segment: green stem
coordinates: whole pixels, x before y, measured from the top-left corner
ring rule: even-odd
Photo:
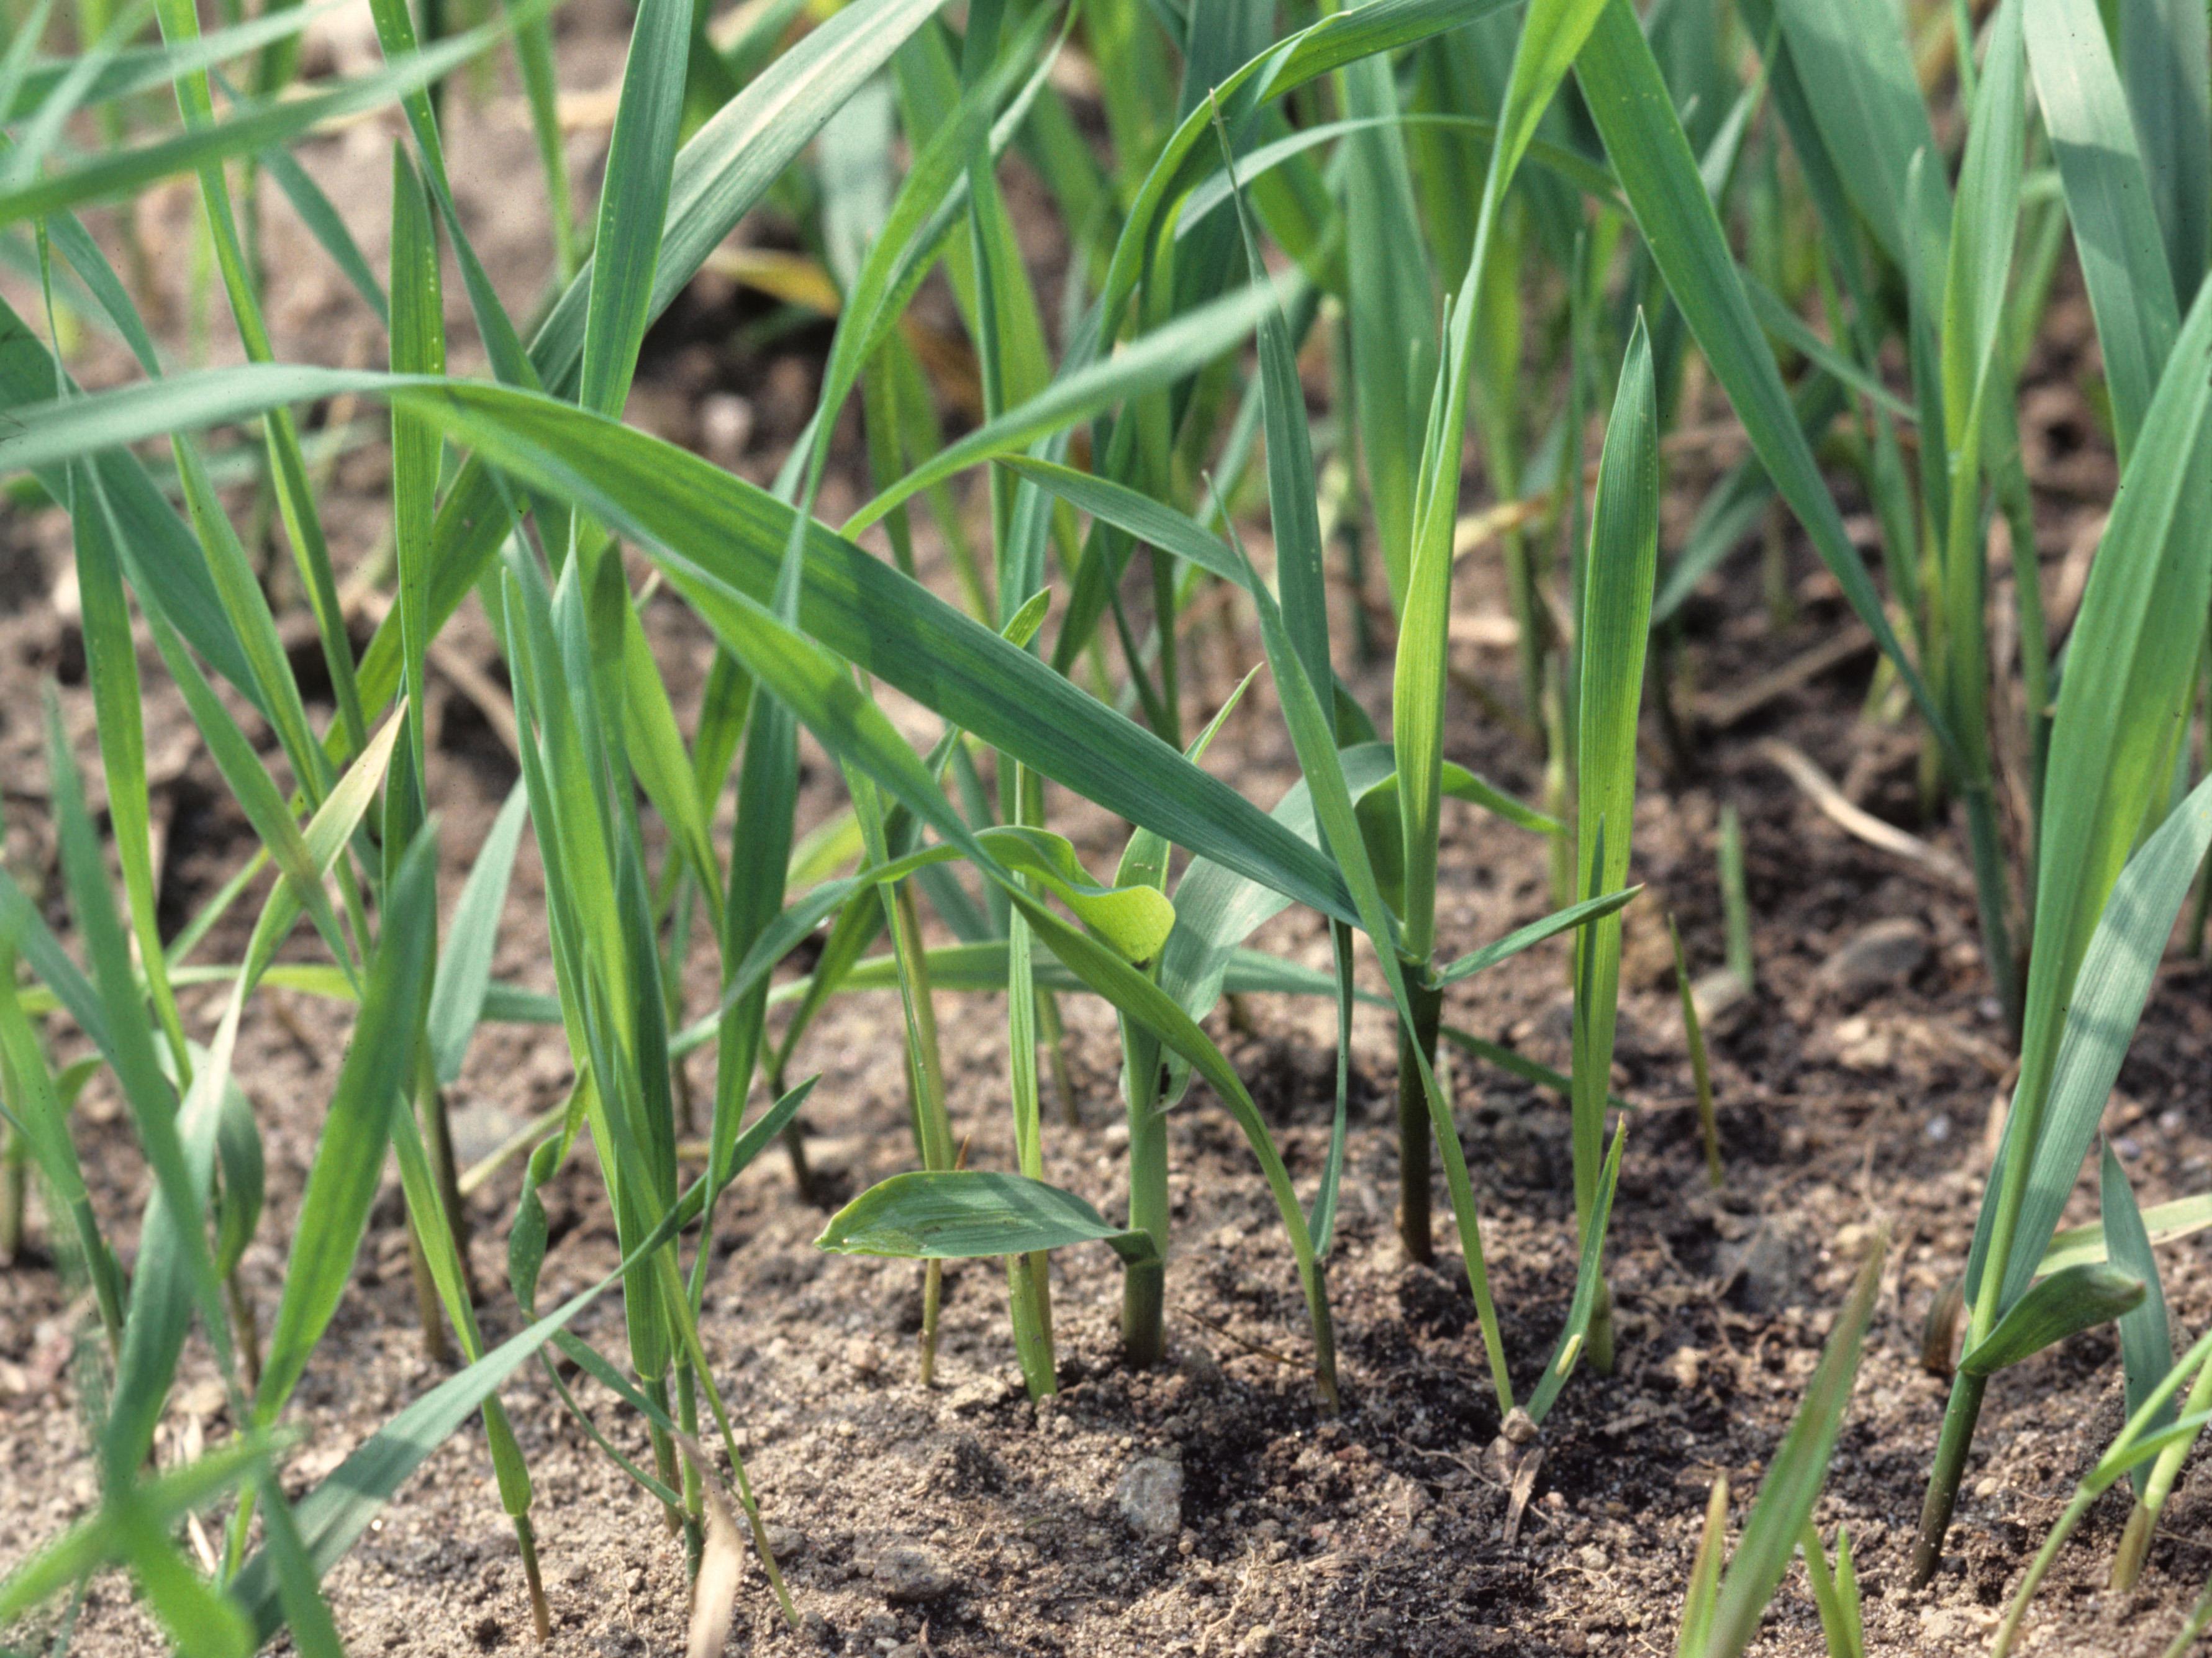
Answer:
[[[678,1468],[674,1441],[664,1427],[649,1421],[648,1427],[657,1475],[663,1485],[674,1491],[683,1484],[683,1476]],[[665,1375],[640,1378],[644,1391],[665,1419],[670,1413]],[[680,1532],[685,1517],[676,1506],[664,1504],[665,1526],[672,1533]]]
[[[1036,992],[1038,1028],[1064,1127],[1079,1129],[1082,1122],[1075,1085],[1066,1051],[1065,1029],[1055,994],[1040,986]]]
[[[248,1392],[258,1390],[261,1359],[257,1319],[236,1266],[224,1278],[224,1288],[234,1328],[234,1340],[239,1355],[242,1381]],[[0,1255],[7,1252],[0,1248]]]
[[[1431,1114],[1418,1059],[1426,1059],[1433,1071],[1442,999],[1441,987],[1431,981],[1423,966],[1407,963],[1407,986],[1414,1028],[1409,1032],[1401,1020],[1399,1029],[1398,1118],[1400,1169],[1399,1236],[1408,1259],[1425,1264],[1432,1261]]]
[[[684,1528],[688,1576],[696,1580],[703,1553],[703,1495],[700,1471],[688,1456],[682,1464],[684,1521]],[[695,1439],[698,1436],[698,1408],[696,1376],[690,1364],[679,1364],[677,1374],[678,1419],[685,1432]]]
[[[2021,1039],[2023,990],[2007,915],[2008,890],[2003,850],[1996,814],[1992,786],[1986,775],[1966,781],[1961,788],[1966,812],[1979,918],[1985,956],[2012,1042],[2016,1045]]]
[[[533,1527],[527,1515],[513,1515],[514,1527],[531,1603],[533,1626],[537,1640],[541,1646],[550,1641],[551,1631],[550,1610],[544,1593]]]
[[[1327,1296],[1323,1265],[1316,1257],[1302,1265],[1301,1274],[1309,1304],[1311,1327],[1316,1345],[1315,1382],[1324,1412],[1334,1416],[1342,1409],[1338,1382],[1332,1314]]]
[[[1151,1236],[1157,1258],[1152,1263],[1125,1269],[1122,1323],[1125,1357],[1133,1368],[1146,1368],[1164,1357],[1164,1266],[1170,1228],[1169,1152],[1166,1117],[1158,1106],[1160,1067],[1157,1039],[1124,1022],[1125,1089],[1127,1094],[1129,1205],[1129,1226]]]
[[[802,1203],[811,1204],[816,1201],[814,1186],[804,1140],[804,1133],[798,1118],[794,1117],[781,1131],[780,1137],[788,1160],[796,1192]],[[779,1078],[771,1091],[778,1098],[784,1090]]]
[[[9,1127],[0,1155],[0,1262],[13,1262],[21,1254],[26,1227],[27,1190],[27,1142],[21,1133]]]
[[[2154,1460],[2113,1565],[2112,1586],[2118,1591],[2132,1589],[2142,1566],[2157,1522],[2191,1447],[2192,1441],[2184,1440],[2166,1447]],[[2212,1363],[2199,1368],[2180,1412],[2191,1417],[2212,1406]]]
[[[425,1356],[434,1365],[443,1369],[452,1363],[452,1349],[447,1335],[437,1291],[415,1218],[410,1216],[408,1224],[409,1260]]]
[[[2113,1591],[2124,1594],[2132,1590],[2139,1578],[2156,1525],[2157,1512],[2144,1497],[2136,1499],[2115,1553],[2109,1585]]]
[[[1583,1361],[1595,1375],[1608,1376],[1613,1373],[1616,1364],[1613,1303],[1609,1283],[1601,1276],[1597,1283],[1590,1315],[1586,1327]]]
[[[2212,1625],[2212,1582],[2208,1582],[2184,1625],[2161,1655],[2161,1658],[2184,1658]]]
[[[920,1383],[925,1389],[933,1385],[939,1321],[942,1295],[942,1262],[933,1259],[925,1264],[922,1325],[920,1348]]]
[[[1993,1643],[1990,1658],[2005,1658],[2017,1636],[2027,1608],[2062,1546],[2104,1488],[2079,1488],[2039,1551],[2020,1587]]]
[[[1953,1390],[1946,1410],[1926,1496],[1910,1580],[1912,1588],[1923,1588],[1935,1576],[1956,1502],[1957,1492],[1986,1388],[1987,1378],[1960,1371],[1954,1376]]]
[[[1158,734],[1170,745],[1180,750],[1183,745],[1181,726],[1174,559],[1154,548],[1149,551],[1153,581],[1158,649],[1157,663],[1160,701],[1170,728]]]
[[[470,1228],[459,1186],[449,1117],[443,1090],[435,1084],[426,1043],[422,1051],[420,1087],[429,1131],[428,1139],[431,1163],[451,1235],[461,1282],[472,1305],[480,1299],[470,1256]]]

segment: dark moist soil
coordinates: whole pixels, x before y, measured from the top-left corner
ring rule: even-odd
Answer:
[[[1141,1374],[1119,1362],[1117,1268],[1103,1249],[1053,1258],[1060,1393],[1032,1405],[1018,1385],[997,1264],[950,1267],[937,1385],[918,1385],[919,1276],[910,1266],[823,1255],[780,1152],[762,1158],[725,1204],[703,1332],[805,1625],[787,1633],[755,1568],[740,1591],[734,1650],[965,1655],[1668,1653],[1710,1485],[1726,1474],[1739,1522],[1793,1412],[1854,1270],[1884,1224],[1893,1235],[1879,1306],[1818,1519],[1852,1533],[1874,1652],[1978,1653],[2027,1557],[2122,1416],[2110,1333],[2077,1337],[1993,1386],[1941,1576],[1922,1594],[1903,1580],[1945,1384],[1920,1363],[1923,1315],[1964,1258],[2010,1064],[1964,891],[1835,828],[1770,763],[1764,739],[1796,744],[1864,806],[1962,855],[1952,829],[1917,821],[1916,751],[1862,653],[1747,711],[1708,700],[1802,663],[1850,625],[1832,583],[1792,540],[1793,619],[1770,613],[1753,550],[1711,579],[1686,616],[1681,701],[1716,718],[1669,766],[1655,720],[1639,797],[1615,1088],[1636,1106],[1613,1228],[1619,1372],[1577,1376],[1545,1427],[1541,1468],[1517,1525],[1486,1453],[1499,1427],[1464,1275],[1443,1218],[1435,1266],[1406,1265],[1394,1234],[1393,1049],[1388,1023],[1363,1011],[1353,1046],[1353,1127],[1331,1281],[1346,1396],[1340,1418],[1316,1409],[1292,1265],[1248,1147],[1202,1087],[1174,1115],[1169,1362]],[[519,1563],[473,1430],[441,1448],[326,1580],[342,1633],[355,1651],[473,1655],[531,1645]],[[504,1394],[531,1465],[558,1655],[605,1658],[681,1649],[689,1601],[681,1542],[562,1409],[541,1370],[526,1369]],[[1565,1103],[1486,1066],[1449,1066],[1509,1351],[1524,1388],[1549,1353],[1572,1287],[1572,1214]],[[60,925],[37,690],[52,677],[82,761],[94,754],[64,520],[51,510],[0,519],[0,765],[8,865]],[[0,1275],[0,1570],[94,1505],[80,1363],[88,1314],[37,1248]],[[766,478],[809,411],[821,339],[745,334],[759,307],[705,279],[650,341],[632,418],[705,446],[705,398],[741,394],[752,430],[720,459]],[[416,1327],[395,1182],[287,1420],[303,1436],[284,1479],[302,1491],[437,1379]],[[2212,1163],[2212,982],[2203,966],[2168,961],[2105,1122],[2145,1203],[2204,1189]],[[2042,1592],[2027,1651],[2157,1653],[2212,1567],[2202,1479],[2185,1475],[2135,1596],[2103,1589],[2124,1500],[2108,1495]],[[277,988],[249,1012],[236,1066],[267,1137],[271,1205],[243,1272],[265,1323],[347,1023],[342,1011]],[[841,998],[800,1045],[794,1075],[823,1072],[805,1123],[830,1200],[909,1165],[896,1001]],[[2112,475],[2078,391],[2084,344],[2049,351],[2025,392],[2045,589],[2057,620],[2069,616]],[[252,841],[149,651],[147,710],[167,926],[180,926],[246,857]],[[1325,1155],[1334,1083],[1333,1018],[1321,1005],[1255,996],[1212,1022],[1307,1192]],[[1664,918],[1678,917],[1695,975],[1723,959],[1716,826],[1724,802],[1743,817],[1759,987],[1711,1031],[1726,1183],[1705,1179]],[[510,295],[543,279],[543,234],[513,176],[535,166],[520,106],[507,90],[455,104],[460,194]],[[449,902],[516,771],[493,720],[448,666],[433,673],[433,772]],[[1459,813],[1449,821],[1440,921],[1448,950],[1470,949],[1550,908],[1544,850],[1522,833]],[[1117,1043],[1099,1004],[1068,1000],[1073,1124],[1048,1114],[1046,1174],[1114,1212],[1124,1200]],[[570,1063],[558,1030],[486,1026],[452,1100],[465,1163],[562,1097]],[[1564,1069],[1569,1029],[1565,946],[1554,944],[1450,990],[1445,1019]],[[270,207],[283,354],[374,362],[381,342],[281,206]],[[1004,1005],[995,996],[941,997],[948,1093],[976,1165],[1008,1162]],[[544,1305],[597,1280],[616,1260],[611,1222],[586,1152],[551,1183]],[[148,1181],[118,1100],[103,1081],[87,1090],[76,1127],[97,1209],[128,1260]],[[1212,762],[1264,803],[1294,774],[1264,686],[1234,716]],[[374,446],[341,461],[330,484],[342,571],[377,544],[386,463]],[[1541,783],[1527,745],[1464,695],[1452,708],[1451,756],[1530,796]],[[526,843],[497,950],[501,977],[550,989],[539,865]],[[337,199],[381,202],[390,130],[372,122],[305,151]],[[228,1432],[220,1390],[196,1344],[157,1446],[172,1464]],[[161,1649],[119,1576],[92,1586],[75,1649],[100,1655]],[[1257,653],[1251,638],[1199,626],[1187,677],[1194,716],[1211,712]],[[1917,963],[1848,987],[1822,967],[1875,922],[1917,926]],[[694,708],[708,651],[700,629],[665,598],[647,612],[681,708]],[[620,48],[608,16],[569,8],[562,42],[568,85],[611,83]],[[1132,1468],[1162,1459],[1181,1467],[1181,1521],[1139,1535],[1117,1495]],[[509,1165],[471,1201],[478,1282],[498,1287],[519,1172]],[[2203,1248],[2188,1241],[2161,1254],[2178,1332],[2212,1319]],[[1496,641],[1505,598],[1493,548],[1463,568],[1457,600],[1472,639]],[[1823,1650],[1800,1571],[1769,1612],[1761,1652]],[[1668,530],[1678,536],[1731,440],[1674,452]],[[1060,795],[1053,811],[1094,869],[1111,868],[1124,830]],[[143,215],[160,269],[180,270],[190,197],[167,191]],[[446,635],[452,661],[500,680],[489,634],[472,606]],[[1495,642],[1462,647],[1459,673],[1510,701],[1513,654]],[[1260,941],[1323,965],[1326,934],[1293,915]],[[803,823],[836,810],[835,772],[809,747]],[[642,1457],[641,1424],[580,1380],[602,1430]],[[605,1352],[625,1351],[611,1295],[575,1326]],[[235,960],[253,906],[242,905],[202,957]],[[2086,308],[2069,296],[2054,308],[2052,337],[2086,343]],[[502,1290],[483,1309],[494,1339],[519,1322]],[[588,190],[604,134],[582,131],[574,160]],[[1388,701],[1385,668],[1353,675],[1369,707]],[[196,1032],[214,1023],[216,991],[186,997]],[[713,964],[698,957],[688,1005],[711,997]],[[87,378],[120,378],[117,359],[94,352]]]

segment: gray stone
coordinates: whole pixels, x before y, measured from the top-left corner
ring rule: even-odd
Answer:
[[[1908,979],[1926,959],[1930,947],[1925,927],[1911,918],[1895,918],[1871,923],[1832,954],[1819,970],[1818,981],[1825,991],[1856,1001]]]
[[[956,1581],[951,1569],[936,1553],[916,1545],[898,1545],[884,1549],[878,1557],[872,1573],[873,1581],[887,1600],[898,1603],[921,1603],[940,1599],[951,1591]]]
[[[1129,1465],[1116,1485],[1115,1501],[1122,1518],[1134,1534],[1151,1542],[1173,1540],[1180,1533],[1184,1475],[1180,1461],[1164,1457],[1144,1457]]]
[[[1723,1289],[1741,1309],[1755,1314],[1775,1313],[1795,1298],[1802,1278],[1802,1251],[1799,1240],[1771,1218],[1764,1219],[1741,1242],[1723,1245],[1717,1254]]]

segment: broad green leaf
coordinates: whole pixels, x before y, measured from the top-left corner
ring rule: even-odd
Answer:
[[[2153,1246],[2178,1242],[2212,1227],[2212,1193],[2200,1193],[2154,1206],[2142,1213],[2144,1228]],[[2039,1277],[2078,1263],[2106,1260],[2106,1239],[2101,1223],[2093,1222],[2057,1232],[2036,1269]]]
[[[2119,0],[2118,38],[2123,79],[2152,185],[2178,296],[2194,295],[2212,256],[2212,15],[2191,0]]]
[[[1156,887],[1146,883],[1101,884],[1090,876],[1065,838],[1051,831],[1020,826],[1003,826],[975,831],[975,838],[1009,869],[1036,878],[1128,961],[1142,963],[1158,954],[1175,922],[1175,908]],[[871,878],[878,884],[893,882],[919,869],[960,856],[957,847],[939,845],[874,866]]]
[[[2096,0],[2021,0],[2027,53],[2044,119],[2063,182],[2076,252],[2095,319],[2124,469],[2130,459],[2174,341],[2179,311],[2151,186]]]
[[[1024,1175],[988,1170],[908,1171],[875,1185],[831,1217],[816,1246],[839,1254],[942,1260],[1018,1255],[1087,1242],[1106,1242],[1133,1266],[1158,1259],[1148,1234],[1117,1229],[1076,1194]]]
[[[2147,1293],[2146,1281],[2111,1264],[2070,1266],[2037,1282],[2013,1304],[1987,1336],[1970,1346],[1960,1357],[1958,1369],[1968,1376],[1988,1376],[2014,1364],[2074,1334],[2120,1317],[2143,1303]]]

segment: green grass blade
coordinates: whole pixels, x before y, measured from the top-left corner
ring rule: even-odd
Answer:
[[[2152,191],[2118,72],[2094,0],[2021,0],[2027,53],[2045,123],[2060,172],[2078,258],[2097,325],[2123,467],[2130,456],[2175,338],[2179,309]]]
[[[154,1006],[179,1078],[189,1078],[184,1028],[168,980],[158,922],[141,684],[119,556],[111,534],[112,524],[88,465],[72,465],[71,525],[75,540],[87,677],[91,681],[112,837],[125,884],[129,914]]]
[[[1194,851],[1211,854],[1341,918],[1350,908],[1328,862],[1142,728],[1101,708],[1041,663],[951,609],[862,550],[819,528],[810,531],[801,625],[857,665],[915,695],[950,720],[1079,793]],[[58,405],[19,440],[24,454],[72,452],[182,422],[218,419],[274,402],[350,390],[404,396],[441,423],[450,436],[493,452],[502,466],[586,507],[659,553],[674,582],[688,589],[701,574],[750,592],[767,592],[792,523],[792,511],[757,489],[662,442],[540,397],[480,384],[453,382],[411,392],[378,374],[252,367],[174,380]]]
[[[407,724],[418,790],[426,796],[425,665],[430,635],[428,568],[442,442],[438,430],[417,415],[395,405],[392,411],[392,474],[394,545],[404,664],[402,686],[407,704]],[[393,374],[440,375],[445,372],[446,346],[438,246],[428,201],[402,146],[392,147],[390,364]]]
[[[1255,284],[1202,306],[1141,337],[1113,355],[1063,374],[1038,395],[958,440],[871,501],[842,526],[844,535],[858,535],[912,496],[975,464],[1025,446],[1109,406],[1178,382],[1245,339],[1257,322],[1277,309],[1279,295],[1275,282]]]
[[[2118,1321],[2127,1412],[2130,1417],[2141,1407],[2172,1365],[2173,1353],[2165,1299],[2151,1241],[2124,1171],[2108,1140],[2103,1146],[2100,1166],[2100,1215],[2108,1261],[2119,1271],[2141,1281],[2147,1291],[2140,1304],[2121,1315]],[[2140,1466],[2131,1475],[2138,1497],[2149,1482],[2150,1469]],[[2153,1429],[2164,1426],[2172,1416],[2171,1406],[2150,1419]]]
[[[1597,1179],[1581,1249],[1574,1294],[1552,1357],[1526,1406],[1530,1418],[1540,1424],[1571,1376],[1584,1349],[1585,1338],[1604,1289],[1603,1248],[1612,1204],[1618,1189],[1619,1173],[1628,1125],[1625,1117],[1615,1129],[1612,1145]]]
[[[2145,1303],[2147,1282],[2112,1264],[2086,1264],[2068,1267],[2038,1281],[2009,1308],[1989,1334],[1972,1343],[1957,1362],[1960,1373],[1983,1377],[2012,1366],[2078,1333],[2123,1316]]]
[[[1577,61],[1577,77],[1626,198],[1669,291],[1747,431],[1753,448],[1856,612],[1897,668],[1940,737],[1945,737],[1940,709],[1895,635],[1863,562],[1847,535],[1735,270],[1728,244],[1650,49],[1628,0],[1609,0]]]
[[[327,1571],[348,1550],[414,1469],[491,1397],[502,1382],[633,1266],[673,1236],[684,1211],[673,1206],[667,1216],[629,1253],[621,1266],[400,1411],[294,1507],[307,1552],[317,1574]],[[274,1563],[265,1549],[248,1561],[233,1585],[233,1594],[247,1612],[258,1637],[265,1642],[282,1626],[283,1607]]]
[[[1644,890],[1640,885],[1586,898],[1517,929],[1486,946],[1462,957],[1437,970],[1440,982],[1454,983],[1485,970],[1538,943],[1567,931],[1585,927],[1616,914]]]
[[[161,180],[257,154],[331,120],[381,106],[434,79],[495,43],[505,32],[504,24],[479,28],[405,61],[345,82],[332,90],[266,106],[132,149],[92,157],[0,191],[0,226],[88,204],[126,199]]]
[[[1776,9],[1812,111],[1832,155],[1852,157],[1853,164],[1839,170],[1840,181],[1882,250],[1901,269],[1907,268],[1920,238],[1933,230],[1938,253],[1948,203],[1938,201],[1934,216],[1923,216],[1908,199],[1905,175],[1912,155],[1936,146],[1899,11],[1886,0],[1778,0]]]
[[[1726,1558],[1726,1529],[1729,1488],[1725,1473],[1715,1478],[1709,1497],[1705,1519],[1686,1592],[1683,1614],[1676,1649],[1676,1658],[1703,1658],[1711,1627],[1721,1571]]]
[[[188,44],[126,48],[106,60],[85,91],[81,106],[88,106],[167,84],[185,75],[204,70],[299,33],[337,8],[343,0],[325,0],[325,3],[279,9],[248,21],[208,33]],[[15,86],[12,97],[0,101],[0,125],[13,125],[28,118],[48,100],[72,71],[72,59],[30,64]],[[37,30],[20,38],[27,51],[36,45]]]
[[[2010,1304],[2034,1278],[2071,1192],[2154,983],[2159,960],[2212,839],[2212,780],[2200,786],[2132,858],[2112,888],[2073,985],[2031,1170],[2021,1202],[2015,1245],[2005,1266],[2002,1300]],[[1970,1289],[1979,1283],[1990,1243],[1979,1228],[1968,1267]],[[2005,1160],[2014,1155],[2008,1138]]]
[[[620,415],[649,318],[654,275],[660,251],[690,41],[690,0],[642,0],[636,14],[602,186],[585,321],[579,400],[590,410]]]
[[[1314,465],[1303,388],[1299,380],[1287,325],[1279,306],[1264,311],[1258,322],[1261,398],[1266,437],[1270,520],[1276,556],[1276,577],[1286,629],[1310,682],[1327,692],[1333,685],[1326,587]],[[1249,209],[1240,191],[1234,200],[1250,280],[1256,288],[1266,282],[1267,272]],[[1234,155],[1217,108],[1214,119],[1225,166],[1234,168]]]
[[[528,805],[526,789],[518,781],[481,844],[447,927],[445,946],[439,957],[428,1016],[427,1037],[440,1085],[450,1085],[458,1078],[470,1040],[484,1011],[499,927]]]
[[[1656,404],[1649,339],[1639,316],[1627,349],[1601,455],[1582,600],[1577,762],[1577,870],[1585,880],[1578,898],[1586,901],[1624,887],[1629,862],[1636,789],[1637,736],[1656,564],[1658,493]],[[1577,1208],[1586,1224],[1595,1199],[1617,1012],[1621,923],[1613,916],[1600,916],[1577,936],[1573,1133]]]
[[[1719,1589],[1703,1658],[1735,1658],[1751,1643],[1765,1611],[1789,1564],[1826,1477],[1837,1436],[1852,1391],[1863,1343],[1878,1295],[1887,1242],[1886,1230],[1872,1250],[1838,1317],[1796,1417],[1771,1461]]]
[[[2007,1161],[1988,1244],[1989,1256],[2003,1263],[2007,1287],[2039,1256],[2049,1230],[2039,1226],[2032,1244],[2014,1247],[2030,1168],[2027,1153],[2044,1139],[2054,1065],[2063,1045],[2068,1004],[2081,1000],[2076,976],[2152,802],[2168,786],[2161,738],[2191,678],[2206,607],[2212,604],[2212,562],[2179,526],[2182,502],[2212,490],[2212,443],[2205,428],[2212,408],[2212,289],[2202,291],[2170,358],[2114,505],[2077,618],[2054,719],[2039,842],[2035,944],[2027,993],[2021,1069],[2007,1135],[2022,1155]],[[2000,1306],[1969,1260],[1969,1292],[1977,1295],[1978,1331],[1986,1334]],[[2076,1169],[2087,1138],[2072,1150]]]
[[[1085,1242],[1105,1242],[1132,1265],[1144,1265],[1157,1258],[1148,1234],[1116,1228],[1077,1195],[1026,1175],[980,1170],[912,1171],[889,1178],[860,1194],[830,1218],[815,1246],[832,1253],[927,1260],[973,1259],[1020,1255]]]
[[[259,1419],[272,1420],[295,1384],[345,1289],[380,1179],[399,1081],[410,1074],[422,1002],[428,991],[435,931],[436,834],[428,826],[408,852],[386,900],[382,935],[370,961],[366,992],[316,1149],[257,1399]]]
[[[2212,258],[2212,17],[2192,0],[2123,0],[2118,8],[2119,54],[2124,82],[2152,185],[2177,296],[2193,296]]]
[[[48,1202],[65,1213],[97,1302],[104,1329],[112,1345],[119,1337],[124,1322],[121,1271],[97,1224],[64,1109],[15,983],[14,948],[0,946],[0,1082],[4,1083],[11,1128],[24,1136],[46,1182]]]
[[[1425,963],[1433,950],[1443,734],[1453,550],[1469,374],[1478,308],[1487,278],[1490,244],[1508,188],[1540,119],[1605,9],[1604,0],[1535,0],[1522,25],[1499,115],[1468,265],[1452,307],[1425,436],[1406,592],[1405,613],[1393,678],[1392,713],[1404,847],[1405,944],[1410,958]]]

